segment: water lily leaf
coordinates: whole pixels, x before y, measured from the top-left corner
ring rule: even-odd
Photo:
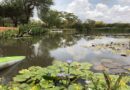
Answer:
[[[48,80],[49,81],[42,79],[40,82],[40,86],[45,89],[49,88],[54,87],[53,82]]]
[[[57,87],[59,86],[47,89],[45,90],[68,90],[63,87]]]
[[[26,74],[24,75],[18,75],[12,79],[16,82],[23,82],[30,78],[31,75],[30,74]]]
[[[13,87],[13,89],[11,90],[21,90],[17,87]],[[4,90],[6,89],[1,89]]]
[[[86,70],[91,68],[92,64],[86,63],[82,63],[81,67],[79,68],[83,69],[87,69]]]
[[[40,87],[35,85],[36,86],[34,86],[29,90],[41,90]]]
[[[82,90],[84,88],[79,84],[73,84],[69,86],[68,90]]]
[[[22,74],[30,72],[28,69],[24,69],[18,72],[20,73],[21,74]]]

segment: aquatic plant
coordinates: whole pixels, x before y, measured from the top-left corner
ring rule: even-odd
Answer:
[[[73,61],[69,60],[68,61],[63,63],[64,62],[55,61],[53,65],[45,68],[33,66],[28,69],[21,70],[17,76],[13,78],[13,79],[12,83],[8,86],[1,85],[0,88],[7,88],[4,90],[129,90],[130,88],[127,84],[129,80],[129,78],[124,76],[123,74],[119,75],[109,75],[108,73],[104,72],[103,74],[99,73],[94,73],[89,70],[92,65],[88,63],[84,62],[86,63],[71,62]]]

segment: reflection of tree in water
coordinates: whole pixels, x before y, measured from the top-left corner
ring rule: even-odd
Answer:
[[[44,46],[45,45],[49,50],[55,49],[60,47],[64,47],[71,46],[75,44],[78,39],[79,41],[79,38],[77,38],[71,35],[70,35],[56,34],[54,35],[50,35],[49,37],[43,38],[42,42]]]
[[[17,74],[19,70],[29,68],[27,67],[34,66],[44,66],[44,67],[52,64],[53,59],[50,55],[50,50],[55,49],[60,47],[64,47],[74,45],[79,38],[71,36],[72,35],[63,35],[57,34],[59,35],[47,35],[42,38],[40,37],[31,38],[25,39],[11,40],[1,41],[0,44],[0,48],[2,53],[0,53],[0,55],[4,56],[23,55],[27,57],[26,60],[24,60],[21,62],[9,68],[2,71],[1,74],[1,75],[7,77],[5,78],[9,77],[8,78],[13,76]],[[37,55],[34,51],[35,45],[38,45],[37,52],[38,52]]]
[[[29,54],[30,48],[29,47],[31,43],[31,41],[23,40],[7,40],[0,43],[0,49],[1,49],[3,53],[2,52],[2,56],[8,56],[19,55],[23,55],[27,56]]]
[[[32,43],[36,40],[32,39],[34,40],[18,40],[12,41],[15,43],[11,43],[11,44],[7,42],[4,42],[9,44],[5,45],[4,45],[0,47],[0,49],[1,49],[3,53],[0,55],[6,56],[21,55],[25,55],[27,57],[26,60],[23,61],[7,69],[4,69],[2,72],[1,70],[1,75],[7,78],[9,78],[17,74],[18,71],[22,69],[27,68],[31,66],[47,66],[52,64],[53,58],[50,57],[48,49],[46,47],[42,46],[42,52],[45,52],[41,55],[43,56],[39,56],[37,57],[33,56],[33,50]]]

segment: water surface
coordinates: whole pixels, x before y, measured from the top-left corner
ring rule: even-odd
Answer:
[[[102,61],[117,62],[118,64],[122,64],[126,65],[130,64],[130,56],[124,57],[118,54],[114,54],[104,49],[105,50],[94,50],[91,48],[88,47],[92,45],[93,44],[107,44],[113,42],[120,42],[124,41],[127,42],[130,40],[129,37],[122,36],[118,37],[108,36],[101,37],[97,36],[87,36],[81,35],[77,36],[69,35],[60,35],[56,34],[58,35],[49,35],[38,37],[22,39],[1,40],[0,41],[0,55],[1,57],[6,56],[15,56],[22,55],[26,56],[26,59],[25,60],[14,65],[10,67],[0,71],[1,76],[6,78],[6,80],[7,80],[14,76],[18,73],[19,70],[29,68],[27,67],[34,66],[39,66],[44,67],[48,66],[52,64],[54,60],[58,60],[65,61],[68,59],[71,59],[75,61],[83,62],[87,62],[92,63],[95,67],[99,65]]]

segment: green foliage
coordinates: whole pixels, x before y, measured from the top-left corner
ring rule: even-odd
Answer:
[[[20,25],[19,30],[19,35],[17,36],[23,36],[24,34],[33,35],[39,35],[43,34],[47,32],[47,29],[42,26],[41,24],[33,23],[28,23],[30,24]]]
[[[30,25],[26,24],[22,25],[20,25],[19,28],[19,35],[22,35],[30,30],[31,26],[30,28]]]
[[[35,27],[31,29],[31,35],[41,35],[47,32],[48,29],[47,29],[40,27]]]
[[[5,38],[3,39],[8,39],[14,37],[18,34],[18,30],[8,30],[0,32],[0,38],[2,39]]]
[[[51,10],[49,10],[46,15],[41,13],[41,17],[43,21],[47,24],[47,26],[51,28],[54,27],[58,27],[58,29],[61,25],[61,13],[57,11]]]
[[[0,12],[1,10],[0,16],[4,18],[7,17],[5,18],[10,18],[13,22],[15,27],[16,26],[19,24],[17,23],[26,24],[30,21],[29,20],[33,13],[33,10],[36,6],[38,10],[41,11],[48,11],[48,10],[51,4],[52,6],[53,2],[52,0],[3,0],[1,4],[0,2]]]
[[[59,62],[55,62],[53,66],[50,66],[46,68],[36,67],[32,67],[27,70],[28,69],[23,70],[18,73],[20,74],[15,77],[14,78],[14,82],[20,85],[17,86],[21,86],[21,83],[25,83],[29,85],[30,86],[36,85],[40,86],[40,88],[48,90],[52,90],[52,88],[60,88],[55,90],[58,90],[68,88],[70,89],[68,90],[71,90],[71,88],[82,88],[82,85],[78,84],[80,82],[76,81],[81,78],[85,78],[90,76],[89,75],[93,72],[88,71],[88,70],[91,66],[90,64],[86,63],[80,64],[76,62],[75,62],[70,65],[66,63]],[[81,89],[77,89],[75,90],[79,90]],[[77,85],[76,87],[74,86]]]
[[[46,14],[42,14],[42,13],[41,11],[41,16],[40,14],[42,20],[47,24],[47,27],[52,28],[73,28],[73,27],[79,20],[77,16],[72,13],[65,12],[61,12],[54,10],[49,10]]]
[[[105,72],[102,74],[94,73],[90,71],[89,70],[92,65],[88,63],[69,62],[66,63],[64,62],[55,61],[53,65],[46,68],[38,67],[31,67],[28,69],[21,70],[17,76],[13,78],[13,81],[9,86],[1,85],[0,88],[4,90],[129,90],[130,88],[127,84],[129,80],[129,78],[121,75],[109,75]]]

